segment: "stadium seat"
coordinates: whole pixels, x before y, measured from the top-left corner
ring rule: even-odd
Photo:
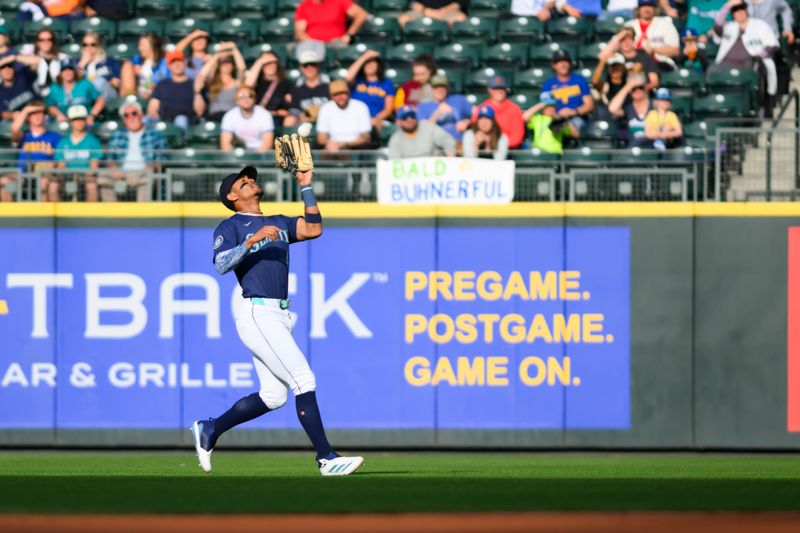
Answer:
[[[637,147],[616,150],[611,153],[611,161],[622,166],[641,166],[647,164],[654,165],[659,159],[661,154],[658,150],[644,149]]]
[[[370,16],[359,31],[358,36],[359,41],[369,44],[378,42],[385,45],[394,42],[396,36],[399,32],[399,27],[395,18],[391,18],[380,16]]]
[[[241,50],[243,57],[249,66],[265,52],[272,52],[277,56],[283,65],[287,65],[287,60],[288,54],[284,46],[282,46],[265,43],[263,44],[259,44],[248,46]]]
[[[524,68],[527,64],[527,48],[516,43],[503,42],[484,48],[481,53],[481,61],[484,66],[490,67],[501,68],[511,66],[518,68]]]
[[[573,47],[565,43],[552,42],[549,43],[534,45],[529,48],[529,61],[532,66],[550,67],[554,52],[560,49],[566,50],[572,57],[574,62],[575,56],[575,52]]]
[[[218,150],[218,145],[210,146],[202,146],[198,145],[184,148],[177,154],[171,156],[169,166],[176,166],[179,168],[186,168],[207,167],[210,162],[216,162],[220,156],[216,154],[204,153],[200,151],[209,149]],[[223,156],[228,153],[224,151]]]
[[[678,70],[659,73],[661,86],[671,89],[673,95],[688,95],[699,94],[704,92],[705,87],[703,75],[692,70],[686,69],[678,69]]]
[[[118,120],[114,119],[98,123],[96,122],[91,132],[97,137],[106,144],[114,133],[122,128],[122,126]]]
[[[202,143],[218,143],[221,131],[218,123],[210,121],[208,121],[203,124],[196,125],[189,128],[188,135],[188,140],[191,145],[195,142]]]
[[[687,122],[692,119],[693,109],[693,102],[694,98],[690,95],[673,95],[671,101],[671,109],[675,112],[682,122]]]
[[[81,47],[80,43],[73,42],[60,47],[61,52],[67,54],[71,59],[75,60],[79,60],[81,53]]]
[[[529,43],[532,41],[542,41],[545,35],[544,24],[535,17],[512,17],[514,18],[504,19],[499,21],[498,26],[497,38],[504,41]]]
[[[577,56],[578,61],[583,65],[593,65],[589,68],[593,68],[599,61],[598,57],[601,51],[605,48],[606,44],[605,42],[595,42],[584,44],[578,47]]]
[[[730,97],[740,97],[743,101],[741,105],[743,109],[743,115],[751,115],[753,107],[756,107],[757,96],[759,87],[759,77],[757,72],[747,69],[732,69],[722,71],[708,72],[706,76],[706,81],[709,92],[720,94]]]
[[[515,77],[515,87],[521,87],[534,89],[540,91],[544,81],[553,76],[553,74],[550,68],[533,67],[525,70],[516,72]]]
[[[183,129],[170,122],[159,121],[155,126],[154,129],[162,133],[167,141],[169,148],[172,149],[179,148],[185,146],[185,133]]]
[[[197,29],[201,29],[210,32],[212,29],[212,21],[188,17],[175,20],[166,21],[165,25],[164,32],[169,39],[176,42]]]
[[[576,43],[586,43],[591,41],[593,29],[592,21],[585,18],[578,18],[569,16],[552,19],[546,23],[546,32],[554,41]]]
[[[580,140],[582,145],[597,149],[604,149],[609,150],[617,147],[617,140],[618,135],[616,123],[612,121],[599,120],[586,123],[580,133]]]
[[[69,34],[69,28],[68,23],[58,19],[53,19],[48,17],[38,21],[29,21],[23,22],[20,33],[21,38],[27,42],[32,42],[37,32],[43,29],[51,30],[58,38],[62,42]]]
[[[138,17],[133,19],[119,22],[117,30],[117,38],[129,42],[136,42],[142,34],[151,32],[158,35],[164,35],[164,21],[142,17]]]
[[[478,66],[480,54],[477,47],[472,45],[467,45],[457,42],[435,48],[434,55],[438,64],[443,66],[458,67],[468,69]]]
[[[197,18],[219,20],[227,16],[228,8],[226,0],[183,0],[184,17],[193,17]],[[233,13],[236,17],[241,16],[237,13]]]
[[[374,13],[378,17],[396,19],[397,16],[405,12],[408,4],[407,0],[372,0],[371,13]]]
[[[276,3],[272,0],[230,0],[230,13],[243,18],[265,20],[273,18],[276,13]]]
[[[347,69],[343,67],[339,67],[328,71],[326,74],[331,80],[342,79],[346,79]]]
[[[386,60],[394,65],[395,63],[399,63],[403,65],[410,65],[414,58],[423,53],[431,54],[433,50],[431,46],[409,43],[398,44],[387,49],[386,54]]]
[[[106,46],[106,50],[109,55],[121,61],[130,59],[139,52],[138,51],[136,44],[132,43],[122,42]]]
[[[717,128],[716,123],[712,121],[699,120],[689,123],[682,124],[685,139],[686,138],[702,139],[704,140],[714,136]]]
[[[412,72],[410,67],[398,68],[392,67],[388,67],[385,72],[386,78],[392,81],[398,87],[405,82],[411,79]]]
[[[97,17],[91,17],[70,22],[70,32],[77,41],[87,31],[93,31],[103,36],[107,43],[115,41],[117,37],[117,26],[115,22]]]
[[[595,21],[593,31],[594,37],[597,41],[606,42],[612,38],[626,22],[625,18],[621,17],[616,17],[612,19],[602,20]]]
[[[231,40],[244,43],[255,40],[258,28],[258,23],[252,20],[235,17],[223,20],[214,21],[212,25],[212,33],[217,40]]]
[[[157,17],[163,20],[174,18],[181,15],[181,3],[174,0],[136,0],[136,11],[138,16],[153,17]]]
[[[700,118],[704,118],[717,117],[721,118],[730,117],[742,117],[748,110],[742,108],[742,103],[741,98],[723,94],[713,93],[706,96],[693,99],[693,116]]]
[[[534,105],[539,102],[539,91],[534,89],[515,89],[511,93],[509,97],[514,103],[518,105],[523,112]]]
[[[303,0],[277,0],[277,12],[279,16],[287,16],[293,19],[297,7]]]
[[[705,161],[707,156],[705,152],[690,145],[680,148],[665,151],[661,154],[661,158],[663,161],[692,163]]]
[[[497,27],[497,20],[493,18],[481,17],[473,16],[466,20],[454,23],[451,28],[451,33],[452,39],[455,43],[468,44],[480,44],[494,41]]]
[[[423,17],[418,19],[407,22],[402,30],[402,34],[405,41],[411,43],[430,44],[435,45],[446,41],[449,31],[449,27],[446,22],[428,17]]]
[[[11,137],[11,129],[12,121],[8,120],[0,121],[0,141],[2,141],[6,144],[10,143]]]
[[[510,10],[511,4],[511,0],[471,0],[469,4],[469,14],[478,17],[495,16],[507,14]]]
[[[437,72],[445,75],[448,79],[450,90],[450,92],[454,92],[459,93],[463,90],[465,71],[459,68],[449,68],[442,66],[440,66]]]
[[[260,37],[267,42],[274,43],[287,43],[294,40],[294,32],[293,19],[284,16],[283,16],[260,22],[258,30]]]
[[[565,150],[562,157],[568,167],[591,167],[604,166],[601,164],[610,161],[610,151],[594,150],[589,147],[584,147],[579,149]]]
[[[486,88],[490,79],[498,75],[503,75],[511,88],[513,85],[512,74],[512,70],[501,70],[489,67],[487,67],[471,71],[466,73],[464,84],[466,90],[478,90]]]

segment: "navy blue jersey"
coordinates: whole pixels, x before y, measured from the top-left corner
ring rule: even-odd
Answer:
[[[283,299],[288,297],[289,244],[297,242],[296,227],[298,217],[287,217],[283,215],[263,216],[255,215],[236,214],[219,224],[214,233],[213,253],[215,258],[221,253],[233,249],[242,244],[263,226],[274,226],[280,229],[278,241],[263,240],[254,245],[234,269],[245,298],[257,297]]]

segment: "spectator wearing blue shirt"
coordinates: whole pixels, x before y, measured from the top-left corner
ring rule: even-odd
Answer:
[[[38,171],[44,168],[52,168],[56,149],[60,139],[60,135],[46,129],[45,124],[45,106],[37,101],[26,106],[15,117],[11,127],[11,140],[19,147],[19,161],[18,166],[21,172],[25,173]],[[42,173],[40,184],[43,200],[54,202],[59,200],[59,180],[52,176]],[[23,133],[23,126],[26,121],[29,129]]]
[[[602,5],[600,0],[555,0],[555,8],[558,13],[564,16],[570,16],[578,18],[595,18],[602,13]]]
[[[553,55],[551,64],[555,75],[543,83],[542,92],[548,92],[557,102],[557,116],[568,119],[579,132],[589,114],[593,112],[595,106],[588,82],[583,76],[572,72],[572,65],[569,53],[565,50],[559,49]]]
[[[426,120],[435,123],[449,133],[459,144],[462,140],[463,134],[469,127],[471,122],[472,106],[463,95],[455,94],[449,94],[449,83],[447,77],[441,74],[437,74],[432,77],[430,82],[434,97],[433,101],[420,103],[417,109],[418,120]]]
[[[14,116],[35,99],[33,84],[35,76],[29,69],[17,63],[15,54],[8,52],[0,58],[0,115],[3,120],[13,120]]]
[[[94,123],[95,118],[102,112],[105,104],[105,99],[90,82],[80,77],[75,63],[71,60],[62,64],[60,72],[57,78],[58,82],[52,85],[45,102],[52,117],[61,122],[69,121],[66,114],[68,108],[73,105],[83,105],[90,109],[90,113],[86,123],[91,127]]]
[[[346,75],[346,80],[352,89],[352,98],[366,104],[369,109],[373,128],[379,132],[385,121],[389,120],[393,114],[393,104],[396,91],[394,83],[384,77],[385,66],[379,52],[372,50],[366,50],[349,68]]]
[[[87,31],[81,41],[81,54],[78,63],[78,69],[83,78],[91,82],[102,96],[107,100],[118,98],[121,81],[121,65],[117,59],[108,55],[103,46],[102,36],[95,31]]]

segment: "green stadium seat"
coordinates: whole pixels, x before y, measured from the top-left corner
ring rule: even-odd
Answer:
[[[339,67],[333,69],[326,72],[327,76],[332,80],[340,79],[345,80],[347,73],[347,69],[343,67]]]
[[[540,91],[533,89],[515,89],[510,93],[509,97],[513,102],[519,106],[522,111],[524,111],[536,104],[539,100]]]
[[[747,69],[731,69],[722,71],[708,72],[706,78],[706,82],[708,87],[708,91],[719,94],[723,94],[730,97],[740,97],[742,101],[741,106],[744,112],[743,115],[753,115],[753,109],[756,105],[759,86],[759,76],[755,71]]]
[[[709,95],[693,99],[693,115],[699,118],[704,118],[717,117],[721,118],[730,117],[740,117],[748,111],[747,109],[742,109],[742,103],[741,98],[723,94],[715,93]]]
[[[404,43],[387,48],[386,59],[393,64],[398,63],[410,65],[414,58],[421,54],[432,54],[433,50],[432,46],[412,43]]]
[[[612,149],[617,147],[617,141],[618,133],[616,125],[613,121],[600,120],[586,123],[580,133],[581,144],[596,149]]]
[[[203,146],[199,145],[184,148],[178,153],[171,156],[169,161],[168,166],[175,168],[193,168],[202,167],[207,168],[210,163],[218,162],[218,156],[216,154],[204,153],[200,151],[209,149],[218,150],[218,145],[210,146]],[[182,195],[173,190],[174,197]],[[185,178],[181,175],[179,179]]]
[[[284,46],[274,45],[267,43],[262,44],[259,44],[248,46],[241,50],[242,54],[248,65],[250,65],[265,52],[272,52],[277,56],[283,65],[287,65],[288,54]]]
[[[95,124],[92,131],[96,137],[105,143],[107,143],[113,134],[121,129],[124,130],[124,126],[116,119],[113,119]]]
[[[183,4],[184,16],[190,17],[219,20],[227,16],[228,10],[227,0],[183,0]],[[233,13],[238,17],[241,16],[237,13]]]
[[[719,45],[713,42],[707,42],[705,43],[699,43],[698,47],[704,50],[709,60],[709,62],[713,64],[716,58],[719,49]]]
[[[662,152],[661,157],[663,161],[692,163],[705,161],[707,156],[704,150],[697,149],[690,145],[685,147],[668,150]]]
[[[369,44],[378,42],[385,45],[394,41],[399,32],[399,27],[395,18],[379,16],[370,16],[359,31],[358,36],[359,41]]]
[[[615,150],[611,154],[611,160],[613,163],[627,166],[639,166],[647,164],[654,165],[659,159],[661,154],[658,150],[644,149],[637,147]]]
[[[182,15],[180,2],[173,0],[136,0],[136,11],[138,16],[153,17],[158,17],[162,19],[170,19]]]
[[[588,19],[569,16],[553,19],[547,22],[546,27],[547,34],[555,41],[561,42],[580,43],[587,43],[591,41],[593,29],[593,23]]]
[[[549,68],[533,67],[522,71],[518,71],[515,75],[515,87],[533,88],[541,92],[541,88],[545,81],[553,76],[553,71]]]
[[[713,137],[717,128],[716,124],[712,121],[699,120],[697,121],[682,124],[685,139],[686,138],[705,139]]]
[[[285,16],[281,16],[273,19],[261,22],[258,30],[260,37],[267,42],[274,43],[287,43],[294,40],[294,30],[293,19]]]
[[[482,17],[489,15],[501,15],[508,12],[511,6],[511,0],[471,0],[469,4],[469,11],[471,15]]]
[[[626,22],[625,18],[621,17],[616,17],[612,19],[595,21],[593,32],[594,36],[597,41],[605,42],[612,38]]]
[[[12,121],[8,120],[3,120],[5,121],[0,121],[0,141],[2,141],[6,144],[10,143],[11,137],[11,129]]]
[[[690,95],[672,95],[671,104],[672,109],[680,119],[682,123],[690,121],[693,115],[693,106],[694,98]]]
[[[486,67],[472,71],[466,73],[464,83],[465,89],[469,90],[484,89],[487,87],[489,80],[498,75],[504,76],[510,87],[513,87],[512,70],[501,70],[490,67]]]
[[[595,64],[599,61],[598,57],[601,51],[605,48],[606,44],[605,42],[595,42],[584,44],[578,47],[577,58],[582,64]]]
[[[217,40],[231,40],[239,42],[245,42],[254,40],[257,37],[258,23],[252,20],[234,17],[224,20],[214,21],[212,25],[212,33]]]
[[[48,126],[48,130],[57,133],[62,136],[68,135],[70,131],[70,125],[69,121],[59,121],[55,122],[51,122]]]
[[[169,148],[172,149],[179,148],[185,146],[185,133],[183,129],[170,122],[161,121],[155,124],[154,129],[162,133],[167,141]]]
[[[219,123],[208,121],[203,124],[196,125],[189,128],[188,135],[188,140],[191,146],[196,142],[201,143],[215,144],[218,143],[221,131]]]
[[[550,42],[550,43],[534,45],[529,48],[529,61],[532,66],[550,67],[553,54],[558,50],[562,49],[569,52],[574,62],[575,56],[575,51],[573,47],[566,43]]]
[[[462,69],[456,68],[447,68],[440,65],[437,73],[445,75],[448,79],[450,90],[450,92],[456,92],[460,93],[463,89],[464,85],[464,77],[465,73]]]
[[[347,68],[357,60],[362,54],[368,50],[373,50],[378,52],[383,57],[385,54],[384,46],[378,44],[368,45],[364,43],[360,43],[353,45],[335,49],[335,59],[338,65]]]
[[[497,29],[497,20],[493,18],[481,17],[473,16],[466,20],[454,23],[451,28],[451,35],[454,42],[464,44],[482,44],[494,40]]]
[[[542,41],[545,35],[544,24],[535,17],[514,17],[512,18],[500,20],[498,24],[497,38],[504,41],[511,42],[521,42],[528,43],[532,40]]]
[[[486,90],[477,89],[475,90],[466,90],[462,91],[462,93],[470,104],[474,106],[486,100],[488,97]]]
[[[479,50],[476,46],[464,44],[457,42],[435,48],[434,55],[438,64],[444,66],[444,65],[462,67],[467,69],[478,66],[480,54]]]
[[[372,0],[371,11],[369,11],[377,16],[385,18],[391,18],[396,19],[396,17],[406,11],[408,3],[407,0]]]
[[[392,81],[398,87],[402,84],[411,79],[412,73],[410,67],[398,68],[390,67],[385,70],[385,74],[386,78]]]
[[[60,50],[74,60],[79,60],[81,53],[81,46],[78,42],[73,42],[60,47]]]
[[[208,20],[198,19],[189,17],[167,21],[165,24],[164,31],[165,35],[172,41],[176,42],[196,30],[199,29],[209,32],[212,30],[212,21]]]
[[[379,136],[380,140],[380,146],[387,146],[390,138],[397,129],[396,125],[392,123],[386,124],[381,128]]]
[[[303,0],[277,0],[277,11],[278,15],[283,16],[289,16],[293,20],[295,11],[297,7]]]
[[[7,34],[12,41],[16,41],[19,35],[21,24],[16,18],[16,13],[2,13],[0,16],[0,31]]]
[[[692,70],[683,68],[674,71],[664,72],[660,72],[660,86],[670,88],[674,95],[689,95],[698,94],[704,91],[705,85],[703,75]]]
[[[111,119],[118,119],[118,111],[123,104],[126,103],[136,101],[139,103],[143,110],[146,110],[146,101],[134,95],[125,96],[107,100],[104,107],[105,114]]]
[[[133,19],[119,22],[117,30],[117,38],[123,40],[132,42],[136,42],[141,35],[145,33],[153,33],[157,35],[164,35],[164,22],[160,20],[142,17],[138,17]]]
[[[121,61],[130,59],[139,52],[134,43],[129,43],[122,42],[106,46],[106,50],[109,55]]]
[[[230,13],[243,18],[265,20],[273,18],[276,13],[276,3],[272,0],[230,0]]]
[[[93,31],[103,36],[106,43],[115,41],[117,37],[117,24],[113,21],[96,17],[91,17],[70,22],[70,30],[75,39],[80,39],[83,34],[88,31]]]
[[[570,167],[595,167],[600,166],[610,160],[610,151],[598,150],[594,150],[589,147],[584,147],[579,149],[575,149],[565,150],[562,156],[563,160]]]
[[[526,66],[527,62],[527,48],[516,43],[501,42],[484,48],[481,53],[481,61],[484,66],[500,68],[511,66],[518,68]]]
[[[423,17],[418,19],[407,22],[402,29],[402,34],[405,41],[410,43],[433,44],[437,44],[445,41],[448,35],[449,27],[446,22],[428,17]]]
[[[69,35],[69,27],[68,23],[58,19],[53,19],[48,17],[38,21],[27,21],[22,23],[20,34],[21,38],[26,41],[33,41],[37,32],[43,29],[51,30],[57,37],[60,42],[63,42],[65,38]]]

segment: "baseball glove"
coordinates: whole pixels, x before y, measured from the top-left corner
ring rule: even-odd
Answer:
[[[310,144],[307,138],[300,137],[296,134],[286,135],[276,138],[275,143],[275,157],[277,166],[286,170],[291,174],[296,177],[299,172],[307,172],[313,170],[313,161]]]

